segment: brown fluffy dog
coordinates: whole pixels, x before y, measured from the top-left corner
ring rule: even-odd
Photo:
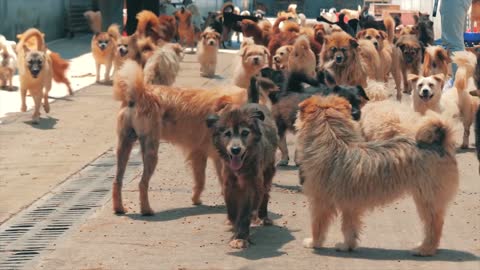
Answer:
[[[135,34],[128,36],[121,36],[119,35],[116,41],[116,49],[114,55],[114,75],[118,71],[122,64],[128,59],[136,60],[137,56],[138,58],[139,50],[137,44],[137,36]]]
[[[164,32],[163,30],[164,36],[164,40],[168,42],[172,41],[172,40],[175,36],[177,33],[177,27],[176,18],[173,16],[163,14],[158,17],[160,25],[164,26]]]
[[[309,76],[315,77],[316,73],[316,65],[315,54],[311,49],[309,40],[307,36],[303,35],[298,37],[293,46],[293,51],[289,54],[288,63],[288,70],[291,72],[300,72]]]
[[[276,52],[274,56],[273,57],[273,61],[275,69],[280,70],[284,70],[288,69],[288,64],[289,56],[293,49],[293,45],[285,45],[276,50]]]
[[[110,73],[116,51],[116,41],[119,37],[119,30],[117,25],[112,25],[108,28],[107,32],[95,33],[93,37],[91,42],[91,46],[92,54],[94,58],[96,66],[96,83],[100,82],[100,71],[101,65],[105,65],[105,73],[104,78],[105,82],[110,82]]]
[[[447,206],[456,194],[459,178],[452,132],[450,126],[439,119],[433,117],[418,129],[414,138],[399,136],[389,140],[370,142],[364,142],[357,125],[350,117],[350,104],[344,99],[333,96],[327,97],[313,97],[301,103],[299,116],[296,125],[298,129],[298,142],[301,149],[302,161],[300,167],[300,176],[304,183],[304,191],[309,200],[311,211],[312,238],[304,239],[304,246],[310,248],[321,248],[329,226],[338,210],[342,213],[342,230],[345,241],[336,245],[337,250],[348,251],[356,249],[361,227],[361,217],[371,208],[389,203],[408,193],[413,197],[420,217],[424,224],[425,237],[423,243],[413,251],[415,255],[430,256],[435,254],[440,241]]]
[[[289,27],[284,27],[283,31],[279,29],[279,24],[288,19],[285,17],[279,17],[274,24],[272,30],[272,35],[269,42],[268,46],[268,50],[272,56],[276,54],[277,49],[283,46],[288,45],[293,45],[296,39],[299,35],[300,27],[294,23],[286,25]],[[269,66],[272,67],[272,59],[273,58],[269,57]]]
[[[13,50],[13,48],[8,48],[9,45],[2,43],[2,41],[0,38],[0,83],[1,81],[0,87],[6,87],[8,81],[8,88],[11,92],[13,90],[13,86],[12,81],[14,75],[17,69],[17,59],[16,55]],[[1,38],[4,36],[0,37]]]
[[[178,26],[177,31],[178,31],[179,41],[182,45],[183,46],[190,47],[193,51],[193,49],[195,42],[195,34],[194,27],[192,21],[192,13],[188,10],[183,7],[182,8],[174,13],[174,15],[178,22]]]
[[[221,37],[219,33],[215,32],[212,28],[208,27],[201,35],[201,38],[197,48],[197,58],[200,65],[200,75],[204,77],[214,77],[216,69],[217,61],[217,56]]]
[[[244,88],[248,88],[250,83],[250,78],[258,73],[261,69],[267,65],[270,55],[266,47],[260,45],[256,45],[251,38],[245,38],[242,44],[240,49],[239,54],[241,58],[240,63],[237,63],[237,66],[233,75],[233,81],[236,86]]]
[[[152,56],[154,52],[158,47],[151,38],[147,37],[141,37],[143,38],[138,38],[137,42],[137,46],[138,52],[136,58],[137,63],[138,63],[143,67],[144,67],[148,59]]]
[[[233,248],[246,248],[248,244],[250,221],[258,217],[266,225],[271,225],[272,221],[268,217],[268,209],[269,193],[273,177],[275,173],[275,153],[278,142],[276,127],[268,109],[258,104],[248,104],[238,109],[223,112],[220,116],[214,115],[208,117],[207,124],[212,131],[213,142],[220,156],[222,165],[221,176],[223,180],[223,191],[229,220],[234,226],[234,236],[229,245]]]
[[[333,73],[337,84],[354,85],[360,85],[363,87],[367,87],[367,78],[376,79],[380,70],[380,61],[378,53],[372,43],[364,40],[359,42],[348,34],[344,32],[335,32],[330,35],[325,37],[325,41],[320,54],[320,69],[330,69]]]
[[[52,60],[47,52],[47,49],[43,38],[43,34],[38,29],[32,28],[22,34],[21,38],[17,47],[19,75],[20,79],[21,103],[21,111],[26,112],[26,95],[28,91],[33,98],[35,105],[34,112],[32,116],[33,123],[38,123],[40,119],[40,109],[43,97],[43,104],[45,112],[48,113],[50,110],[48,98],[48,93],[51,88],[53,73]],[[30,38],[35,38],[36,42],[37,48],[29,48],[26,43]]]
[[[425,50],[425,54],[424,56],[421,74],[423,77],[430,76],[437,74],[443,74],[446,79],[448,72],[448,68],[451,61],[447,51],[443,47],[439,46],[428,46]]]
[[[148,200],[148,189],[149,181],[156,167],[159,144],[159,140],[170,142],[182,148],[185,152],[193,170],[194,178],[194,184],[192,200],[194,204],[201,204],[200,196],[205,184],[205,170],[207,159],[211,156],[219,173],[220,165],[217,152],[213,146],[210,132],[205,124],[207,116],[215,113],[230,103],[241,105],[246,102],[246,93],[245,89],[209,91],[194,89],[185,89],[163,86],[152,86],[144,83],[144,77],[140,66],[131,60],[127,60],[117,74],[114,81],[114,99],[121,101],[121,108],[118,115],[117,124],[118,143],[117,148],[117,171],[113,186],[113,208],[116,213],[125,213],[121,196],[122,181],[130,153],[134,143],[138,139],[141,147],[143,158],[143,172],[139,186],[141,214],[146,215],[154,214]]]
[[[144,10],[138,13],[136,17],[138,21],[136,32],[137,38],[142,38],[149,37],[155,44],[161,40],[166,40],[166,36],[167,36],[165,32],[167,28],[167,25],[162,25],[160,19],[152,11]]]
[[[180,69],[180,63],[183,57],[183,49],[179,44],[175,43],[167,43],[156,49],[148,59],[145,64],[144,69],[144,79],[145,83],[149,84],[160,85],[171,85],[174,83]]]
[[[259,45],[268,46],[269,40],[270,42],[271,32],[271,25],[268,26],[268,24],[262,22],[258,23],[248,19],[243,19],[240,24],[241,26],[242,32],[245,37],[252,37],[255,43]],[[264,20],[267,21],[268,23],[268,20]],[[267,27],[264,26],[266,25]]]
[[[399,62],[402,74],[404,87],[403,92],[410,94],[412,90],[411,86],[408,81],[407,75],[409,73],[418,75],[420,71],[420,67],[422,58],[422,46],[418,39],[415,35],[403,35],[397,40],[396,45],[401,51],[400,60]]]

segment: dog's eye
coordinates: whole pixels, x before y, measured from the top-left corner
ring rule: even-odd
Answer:
[[[434,68],[438,67],[437,66],[436,63],[433,63],[432,66]]]
[[[434,84],[430,83],[427,85],[431,88],[434,86],[432,85]]]
[[[332,52],[336,52],[337,50],[337,48],[336,47],[332,47],[331,50]]]
[[[224,136],[228,138],[230,138],[232,134],[231,131],[226,131],[225,133],[224,131]]]
[[[347,50],[347,48],[341,48],[342,53],[343,52],[346,52]]]
[[[282,52],[279,54],[282,56],[285,54]]]
[[[377,34],[376,39],[380,39],[380,35],[379,37]]]
[[[244,130],[241,132],[241,136],[243,137],[247,137],[248,136],[250,132],[248,130]]]
[[[420,88],[424,85],[421,83],[417,85],[419,86],[417,87],[421,87]]]
[[[373,38],[370,36],[366,36],[366,39],[371,40]]]

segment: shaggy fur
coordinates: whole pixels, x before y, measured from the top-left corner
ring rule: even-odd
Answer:
[[[217,61],[217,56],[221,37],[219,33],[215,32],[212,28],[207,28],[201,35],[200,41],[197,47],[197,58],[200,65],[200,75],[204,77],[208,77],[210,78],[214,77],[216,69]]]
[[[174,37],[176,36],[177,32],[177,26],[176,17],[164,14],[163,14],[158,17],[159,23],[161,25],[165,28],[163,32],[164,34],[164,40],[168,42],[171,42]]]
[[[246,101],[246,91],[242,89],[234,89],[210,91],[195,89],[183,89],[165,86],[152,86],[144,83],[144,77],[140,65],[128,59],[115,77],[113,91],[115,99],[121,101],[121,106],[117,120],[117,133],[118,137],[117,152],[117,170],[113,186],[112,201],[115,213],[125,213],[121,196],[122,182],[128,159],[133,145],[138,139],[141,147],[144,167],[139,187],[140,193],[140,206],[142,215],[153,215],[148,199],[148,189],[149,181],[155,170],[160,140],[174,144],[183,149],[192,168],[194,177],[194,183],[192,201],[195,205],[201,203],[200,196],[205,184],[205,170],[207,159],[212,158],[219,173],[220,165],[217,152],[214,148],[211,139],[211,133],[205,124],[206,117],[217,112],[230,104],[243,105]]]
[[[425,51],[421,73],[421,75],[425,77],[437,74],[443,74],[445,78],[448,76],[448,68],[451,60],[447,51],[443,47],[439,46],[428,46]]]
[[[11,46],[7,44],[6,39],[2,36],[0,36],[0,86],[5,89],[8,81],[8,88],[11,92],[13,90],[13,86],[12,82],[13,76],[17,69],[17,56]]]
[[[291,72],[298,72],[306,74],[306,75],[314,77],[316,73],[316,65],[315,54],[311,49],[309,40],[307,36],[298,37],[293,46],[293,51],[289,54],[288,63],[288,70]]]
[[[441,104],[442,91],[444,83],[444,76],[442,73],[426,77],[410,74],[408,76],[409,81],[411,81],[413,88],[412,96],[413,102],[413,107],[414,111],[425,114],[427,110],[432,110],[440,114],[444,109]]]
[[[357,125],[350,117],[350,104],[342,98],[334,96],[327,97],[313,97],[301,103],[297,122],[299,151],[301,151],[300,177],[303,182],[305,194],[310,201],[312,237],[304,240],[304,246],[310,248],[319,248],[323,246],[329,226],[338,211],[342,213],[342,230],[345,242],[335,245],[338,251],[351,251],[357,247],[362,225],[361,218],[369,210],[391,202],[407,194],[414,198],[420,218],[424,224],[425,237],[421,245],[413,251],[415,255],[431,256],[436,253],[440,241],[447,205],[454,199],[458,186],[459,176],[451,127],[439,119],[433,117],[418,129],[415,138],[400,136],[391,139],[372,142],[364,142]]]
[[[287,29],[280,30],[279,26],[281,22],[282,22],[288,19],[285,17],[279,17],[275,22],[272,29],[272,35],[269,42],[268,47],[267,45],[269,51],[272,56],[276,54],[277,49],[283,46],[288,45],[293,45],[300,32],[300,28],[294,24],[290,24]],[[269,61],[269,66],[272,67],[272,59],[270,56]]]
[[[18,68],[20,80],[21,104],[21,111],[26,112],[26,95],[28,91],[33,98],[35,105],[34,111],[32,117],[32,122],[36,124],[40,119],[40,107],[43,99],[43,106],[46,113],[50,112],[50,108],[48,98],[48,92],[50,91],[52,82],[53,74],[52,60],[47,51],[43,35],[38,29],[30,28],[22,34],[19,43],[16,48],[18,57]],[[29,48],[26,43],[32,38],[36,38],[36,48]]]
[[[161,40],[166,40],[166,35],[165,33],[166,29],[166,25],[162,25],[160,19],[152,11],[144,10],[138,13],[136,17],[138,21],[136,32],[137,38],[144,38],[149,37],[155,44]]]
[[[293,45],[285,45],[276,50],[275,54],[273,57],[273,61],[275,69],[280,70],[288,70],[288,64],[289,56],[293,49]]]
[[[145,64],[144,71],[145,74],[144,79],[147,84],[161,85],[165,85],[169,86],[174,83],[180,69],[180,63],[183,57],[183,50],[179,44],[171,43],[167,43],[162,46],[154,51],[151,57],[149,57]]]
[[[241,59],[240,60],[235,69],[233,76],[233,81],[236,86],[244,88],[249,88],[250,78],[255,75],[258,74],[261,69],[266,66],[270,55],[266,47],[260,45],[256,45],[251,38],[245,38],[241,46],[239,53]]]
[[[102,28],[101,30],[102,24],[102,19],[101,12],[99,11],[94,11],[90,10],[83,13],[83,14],[87,21],[92,32],[94,33],[98,33],[102,32]]]
[[[420,67],[422,58],[422,52],[423,48],[422,44],[418,41],[417,37],[413,35],[403,35],[397,40],[396,45],[401,51],[400,57],[400,61],[399,61],[403,79],[404,83],[404,87],[403,92],[410,94],[412,90],[411,86],[408,81],[407,74],[411,73],[412,74],[418,75],[420,71]]]
[[[415,15],[414,17],[416,24],[417,36],[419,41],[425,46],[429,45],[433,45],[434,41],[434,36],[433,21],[431,21],[429,17],[430,16],[429,14],[425,14],[419,13],[419,16]]]
[[[178,22],[178,26],[177,31],[179,39],[179,41],[182,45],[191,48],[193,51],[193,48],[195,44],[195,35],[194,26],[192,20],[192,14],[189,10],[182,7],[182,8],[174,13],[174,15]]]
[[[123,36],[119,35],[116,41],[116,49],[114,55],[114,62],[113,60],[114,68],[114,75],[127,59],[137,60],[139,53],[139,49],[137,43],[137,35],[133,34],[129,36]]]
[[[137,39],[137,46],[138,51],[137,53],[136,60],[143,68],[150,57],[152,57],[153,53],[157,50],[158,46],[153,42],[151,38],[147,37],[142,37]]]
[[[261,23],[265,25],[267,25],[267,27],[262,28],[262,25],[253,21],[248,19],[244,19],[240,23],[243,35],[243,36],[248,37],[252,37],[255,43],[259,45],[268,46],[269,40],[270,42],[271,30],[271,24],[269,29],[268,24],[267,24],[262,21]],[[268,22],[268,19],[264,21]]]
[[[477,109],[477,110],[475,118],[475,141],[477,156],[477,158],[479,161],[480,162],[480,105]],[[480,173],[480,164],[479,165],[479,175]]]
[[[116,42],[120,36],[118,25],[111,25],[108,29],[108,31],[94,34],[91,42],[91,46],[92,54],[94,58],[96,66],[96,83],[100,82],[100,69],[101,65],[105,65],[105,73],[104,78],[106,82],[110,82],[110,73],[113,63],[116,50]]]
[[[268,211],[269,193],[273,177],[275,173],[275,153],[278,141],[275,124],[269,111],[266,107],[255,104],[248,104],[238,109],[224,112],[219,116],[213,115],[208,117],[207,124],[212,131],[213,143],[220,157],[222,168],[221,175],[223,182],[223,192],[227,209],[228,219],[234,226],[234,236],[229,245],[233,248],[246,248],[248,244],[250,221],[259,218],[264,225],[271,225],[272,221],[268,217]]]

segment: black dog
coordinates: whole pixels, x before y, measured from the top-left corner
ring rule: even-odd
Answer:
[[[243,16],[235,14],[234,13],[234,5],[230,3],[228,3],[223,6],[222,11],[223,20],[222,21],[223,26],[222,33],[222,45],[224,41],[228,41],[227,39],[231,31],[242,32],[241,25],[240,27],[240,22],[244,19],[248,19],[258,23],[259,20],[260,19],[254,16]]]
[[[430,14],[425,14],[419,13],[419,16],[415,15],[414,17],[416,25],[416,28],[418,32],[417,34],[419,41],[421,41],[425,46],[429,45],[433,45],[434,41],[433,21],[430,20],[429,15]]]
[[[355,19],[350,19],[347,24],[344,21],[345,14],[339,14],[338,22],[332,22],[321,16],[317,17],[317,21],[321,22],[325,22],[332,25],[338,25],[341,29],[349,34],[354,37],[356,35],[359,22],[359,20]]]

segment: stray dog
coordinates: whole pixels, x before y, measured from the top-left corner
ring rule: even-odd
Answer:
[[[137,36],[134,34],[129,36],[119,36],[115,43],[117,47],[114,54],[114,62],[113,60],[114,68],[114,75],[118,71],[122,64],[128,59],[136,60],[139,54],[139,50],[137,44]]]
[[[275,54],[273,57],[273,63],[275,67],[275,69],[280,70],[288,70],[288,64],[289,56],[293,49],[293,45],[285,45],[276,50]]]
[[[165,27],[164,32],[163,30],[164,36],[164,40],[168,42],[171,42],[177,34],[177,25],[176,18],[173,16],[163,14],[158,17],[159,21],[159,24]]]
[[[148,59],[144,67],[144,80],[147,84],[160,85],[165,85],[169,86],[173,84],[180,69],[180,63],[183,58],[183,49],[179,44],[175,43],[167,43],[153,51],[153,53]]]
[[[148,198],[148,189],[149,181],[155,170],[160,140],[172,143],[182,148],[186,154],[194,173],[194,184],[192,200],[193,204],[201,204],[200,196],[205,184],[205,169],[208,157],[212,158],[218,172],[220,172],[220,164],[217,152],[213,146],[211,139],[211,134],[205,123],[207,116],[218,112],[230,104],[241,106],[246,102],[246,89],[221,89],[214,91],[204,91],[197,89],[183,89],[165,86],[153,86],[144,83],[144,77],[141,67],[132,60],[127,60],[114,78],[114,98],[122,103],[117,120],[118,143],[117,148],[117,169],[112,191],[113,210],[117,213],[124,213],[121,194],[122,182],[128,159],[134,143],[139,140],[141,148],[144,166],[141,180],[139,185],[141,214],[146,215],[152,215],[153,211],[150,206]]]
[[[195,45],[195,33],[194,26],[192,22],[192,14],[189,10],[182,7],[182,8],[174,13],[174,15],[178,22],[178,26],[177,30],[180,44],[183,46],[189,47],[191,50],[191,52],[193,52],[193,48]]]
[[[13,77],[17,69],[17,55],[16,55],[13,47],[8,44],[6,39],[2,36],[0,36],[0,77],[1,87],[5,88],[8,81],[8,90],[12,91],[14,89],[12,82]]]
[[[268,217],[268,211],[269,193],[275,172],[275,153],[278,141],[275,124],[268,109],[262,105],[254,104],[247,104],[240,108],[223,112],[220,116],[212,115],[207,118],[207,125],[212,131],[213,143],[219,154],[222,166],[221,174],[223,182],[223,192],[227,209],[228,219],[234,226],[234,236],[229,245],[233,248],[248,248],[249,230],[251,220],[258,218],[266,225],[271,225],[272,221]]]
[[[316,60],[314,52],[311,49],[309,40],[307,36],[303,35],[298,37],[293,46],[292,53],[289,54],[288,63],[288,70],[291,72],[300,72],[313,77],[316,75]]]
[[[217,61],[217,57],[219,46],[221,36],[211,28],[207,28],[201,35],[201,38],[197,48],[197,58],[200,65],[200,75],[204,77],[214,77],[216,69]]]
[[[102,19],[101,12],[99,11],[94,11],[90,10],[83,13],[83,14],[88,23],[90,28],[93,33],[98,33],[102,32]]]
[[[105,73],[104,78],[106,83],[110,81],[110,73],[113,63],[116,50],[116,41],[119,37],[119,30],[117,25],[111,25],[106,32],[95,33],[93,37],[91,42],[91,46],[92,54],[94,58],[96,66],[96,82],[99,83],[100,81],[100,69],[101,65],[105,65]]]
[[[138,52],[136,58],[137,63],[138,63],[143,67],[144,67],[147,61],[153,54],[158,47],[152,40],[150,37],[142,37],[137,39],[137,46]]]
[[[338,251],[350,251],[356,248],[361,229],[361,218],[368,210],[391,202],[407,194],[413,195],[419,215],[424,224],[425,234],[423,243],[413,251],[416,256],[433,256],[436,252],[440,241],[447,205],[453,200],[458,188],[459,176],[451,127],[440,119],[433,116],[418,129],[415,138],[400,136],[387,140],[368,142],[364,142],[357,125],[351,118],[351,106],[345,99],[335,96],[322,97],[314,96],[300,103],[300,112],[296,123],[298,143],[302,158],[300,166],[300,180],[303,184],[305,194],[309,200],[311,212],[312,237],[304,240],[304,246],[308,248],[322,248],[329,225],[338,211],[342,212],[342,230],[345,242],[335,245]]]
[[[145,38],[147,37],[151,39],[153,43],[157,44],[160,40],[167,40],[167,37],[171,36],[171,33],[166,34],[165,31],[171,28],[170,24],[161,24],[162,22],[158,16],[152,12],[147,10],[144,10],[138,13],[136,17],[138,21],[137,28],[135,33],[138,38]]]
[[[257,22],[260,20],[254,16],[242,16],[235,13],[235,8],[232,2],[226,2],[221,9],[221,13],[223,17],[222,24],[223,24],[222,31],[222,42],[228,41],[227,42],[231,43],[230,37],[231,37],[232,30],[236,32],[242,32],[241,25],[240,27],[240,22],[245,19],[251,20],[252,21]]]
[[[441,106],[442,91],[444,84],[444,75],[441,73],[426,77],[410,74],[408,76],[409,81],[411,81],[413,86],[413,107],[414,111],[425,114],[427,110],[431,110],[440,113],[445,109]]]
[[[428,46],[425,51],[421,73],[421,75],[425,77],[441,73],[446,78],[448,74],[448,68],[451,61],[447,51],[443,47],[439,46]]]
[[[259,45],[268,46],[269,41],[270,41],[272,26],[268,20],[263,20],[258,23],[248,19],[243,19],[240,23],[242,31],[244,37],[252,37],[254,41],[254,43]]]
[[[20,81],[21,101],[21,111],[26,112],[26,95],[28,91],[33,98],[35,105],[34,112],[32,116],[32,121],[35,125],[40,121],[40,107],[43,99],[43,106],[46,113],[50,112],[50,108],[48,98],[48,93],[51,89],[53,74],[52,60],[48,54],[43,35],[38,29],[30,28],[22,34],[21,38],[17,46],[18,64]],[[35,48],[29,48],[26,44],[30,38],[35,38],[37,47]]]
[[[260,45],[256,45],[251,38],[245,38],[241,45],[240,49],[239,54],[241,58],[240,63],[237,63],[237,66],[233,75],[233,81],[236,86],[241,87],[246,89],[249,87],[250,79],[253,76],[259,73],[260,70],[267,65],[270,55],[266,47]]]
[[[418,75],[420,71],[420,67],[422,59],[422,55],[423,45],[419,42],[417,37],[413,35],[403,35],[396,41],[396,46],[401,50],[400,61],[399,61],[403,79],[404,83],[404,87],[403,92],[409,94],[410,94],[412,90],[411,86],[408,82],[407,73]]]
[[[418,40],[425,46],[429,45],[433,45],[434,41],[434,36],[433,21],[430,20],[429,15],[430,14],[425,14],[419,13],[419,16],[415,15],[414,16],[417,33]]]
[[[346,23],[344,22],[345,14],[339,14],[337,22],[334,22],[322,16],[318,17],[317,16],[317,21],[326,23],[331,25],[335,25],[337,26],[346,33],[348,33],[350,36],[355,37],[357,31],[356,31],[358,23],[358,19],[351,19]]]

